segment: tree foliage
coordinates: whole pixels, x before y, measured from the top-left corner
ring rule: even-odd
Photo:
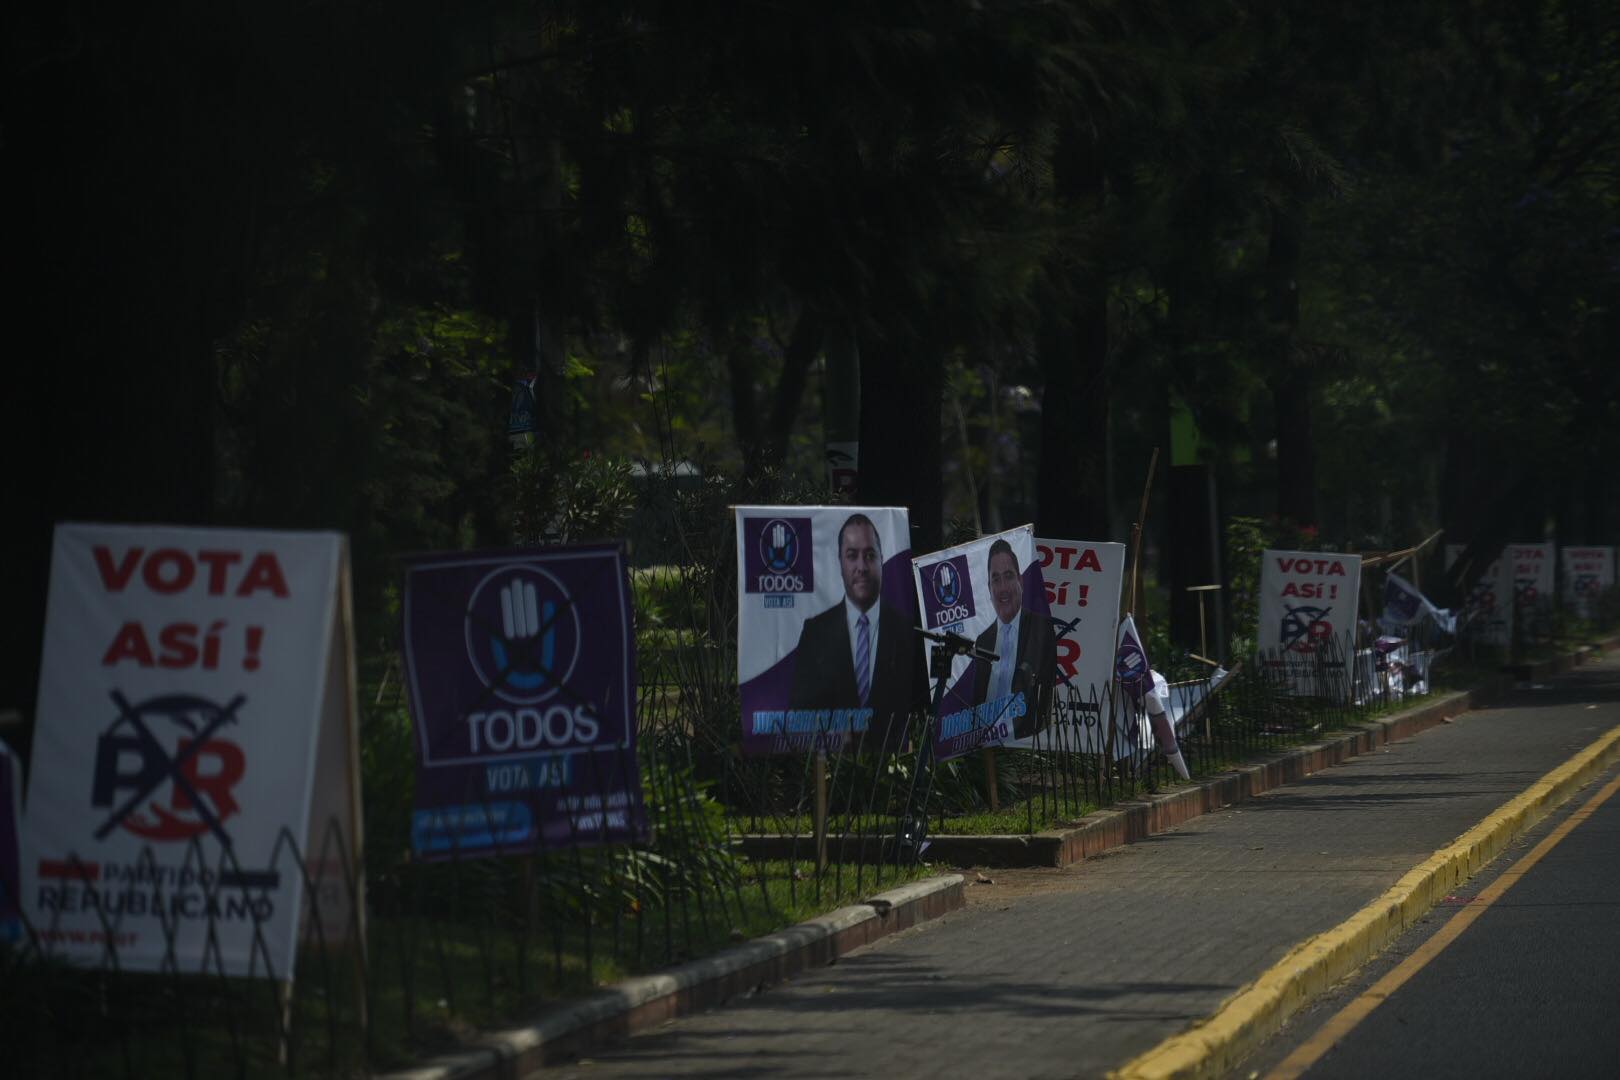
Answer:
[[[21,516],[8,538],[7,594],[26,613],[6,631],[5,696],[25,704],[33,679],[50,523],[68,517],[338,527],[355,537],[365,607],[380,611],[397,552],[509,540],[520,504],[527,536],[546,492],[619,480],[580,472],[686,460],[754,482],[784,472],[815,482],[832,410],[828,341],[858,343],[862,500],[910,504],[919,548],[957,530],[1035,516],[1046,530],[1119,534],[1171,408],[1189,411],[1230,510],[1281,515],[1352,544],[1397,545],[1444,524],[1460,539],[1527,538],[1555,522],[1566,540],[1613,539],[1615,483],[1600,463],[1620,453],[1620,319],[1613,304],[1620,271],[1620,11],[1592,0],[1356,5],[1001,0],[797,5],[636,0],[286,6],[247,1],[110,12],[74,7],[8,15],[7,192],[17,217],[8,312],[20,369],[3,418]],[[537,375],[542,455],[513,469],[501,426],[513,375]]]

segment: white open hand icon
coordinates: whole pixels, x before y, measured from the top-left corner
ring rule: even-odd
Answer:
[[[504,635],[508,641],[520,641],[534,637],[540,632],[541,624],[537,601],[537,593],[533,583],[515,577],[500,593]]]

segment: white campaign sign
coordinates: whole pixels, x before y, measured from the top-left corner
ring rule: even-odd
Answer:
[[[1257,639],[1264,666],[1281,676],[1293,694],[1319,693],[1321,676],[1342,677],[1349,694],[1348,659],[1353,652],[1359,597],[1361,557],[1349,554],[1266,550],[1262,557]],[[1322,649],[1329,648],[1329,659],[1323,660]]]
[[[1515,544],[1509,546],[1508,554],[1513,566],[1514,596],[1520,604],[1530,604],[1538,602],[1550,602],[1555,595],[1555,546],[1551,543]]]
[[[861,740],[897,738],[910,711],[923,705],[923,674],[917,659],[916,603],[910,582],[910,539],[906,509],[836,506],[739,506],[735,507],[738,550],[738,674],[744,753],[762,755],[813,749],[836,750]],[[856,656],[865,660],[857,674]]]
[[[1510,561],[1498,556],[1472,588],[1465,602],[1464,614],[1472,623],[1471,633],[1482,643],[1505,648],[1511,644],[1513,629],[1514,605],[1511,601],[1515,587],[1513,567]],[[1466,544],[1446,544],[1444,554],[1445,566],[1448,571],[1466,548]],[[1465,625],[1459,621],[1459,631]]]
[[[1615,584],[1615,549],[1611,546],[1591,547],[1562,547],[1563,577],[1563,598],[1583,617],[1590,617],[1597,598]]]
[[[318,911],[327,942],[348,936],[352,913],[340,877],[359,866],[358,781],[345,539],[339,534],[63,524],[54,537],[32,774],[23,825],[23,908],[47,953],[80,963],[149,971],[167,968],[292,979],[301,917]],[[312,897],[303,889],[304,870],[327,883]],[[326,844],[333,819],[342,835],[342,849]]]
[[[1125,544],[1035,538],[1035,545],[1056,636],[1056,686],[1051,727],[1033,737],[1036,748],[1102,753],[1108,737],[1100,712],[1114,674],[1115,647],[1126,550]]]

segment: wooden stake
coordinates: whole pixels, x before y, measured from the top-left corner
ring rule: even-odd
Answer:
[[[827,862],[827,783],[826,754],[824,749],[817,749],[814,767],[815,801],[814,834],[818,872],[825,869]]]
[[[992,748],[986,746],[982,751],[982,758],[985,770],[990,810],[994,812],[999,811],[999,802],[997,778],[995,757]]]
[[[1146,618],[1146,609],[1138,593],[1141,538],[1144,531],[1153,480],[1160,451],[1156,445],[1152,452],[1137,519],[1133,525],[1132,536],[1132,566],[1130,591],[1128,602],[1130,606],[1128,610],[1132,613],[1140,612],[1142,619]]]

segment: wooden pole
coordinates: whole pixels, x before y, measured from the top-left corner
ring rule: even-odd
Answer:
[[[1204,596],[1203,592],[1198,592],[1198,600],[1200,635],[1200,654],[1208,656]]]
[[[1139,522],[1133,522],[1130,541],[1132,552],[1132,565],[1129,585],[1125,601],[1125,614],[1134,614],[1137,607],[1137,595],[1138,581],[1136,561],[1139,552],[1140,544],[1141,526]]]
[[[1186,587],[1186,592],[1196,594],[1199,607],[1200,641],[1200,651],[1202,655],[1192,654],[1193,658],[1217,667],[1218,663],[1208,659],[1205,597],[1206,593],[1221,591],[1223,587],[1219,583]]]
[[[982,751],[982,758],[985,770],[990,811],[995,812],[999,810],[999,799],[995,756],[992,748],[986,746]]]
[[[1160,450],[1156,445],[1153,450],[1137,518],[1132,530],[1132,565],[1128,612],[1133,613],[1140,611],[1145,620],[1146,609],[1141,605],[1138,593],[1141,538],[1145,527],[1153,479]]]
[[[827,861],[827,783],[826,754],[824,749],[817,749],[814,766],[815,801],[814,832],[817,866],[818,873],[825,869]]]

